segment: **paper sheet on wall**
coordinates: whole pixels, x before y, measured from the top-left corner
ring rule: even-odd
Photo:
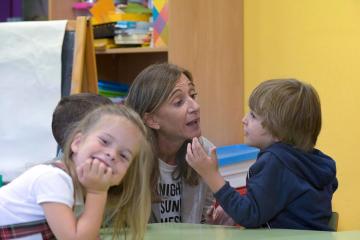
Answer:
[[[0,24],[0,116],[0,173],[5,181],[10,181],[28,168],[38,163],[46,162],[55,157],[57,145],[52,135],[51,127],[52,113],[61,96],[61,52],[66,23],[66,21],[45,21],[43,22],[13,22]]]

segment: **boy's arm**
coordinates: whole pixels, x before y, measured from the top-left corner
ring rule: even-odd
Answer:
[[[215,147],[211,147],[211,156],[209,157],[204,150],[198,139],[199,138],[193,138],[192,143],[187,145],[187,149],[186,160],[191,167],[195,169],[208,185],[214,193],[218,191],[225,183],[225,181],[218,171],[217,157],[216,156]]]
[[[187,149],[187,154],[186,159],[191,167],[195,169],[208,185],[213,193],[217,192],[221,187],[225,185],[225,181],[218,171],[217,157],[216,156],[215,147],[212,147],[210,152],[211,156],[209,157],[204,150],[197,138],[193,138],[192,144],[188,144]],[[206,222],[212,224],[220,224],[233,225],[234,221],[224,212],[220,206],[216,208],[213,206],[207,209],[206,216]]]
[[[284,169],[278,161],[274,159],[269,159],[273,156],[263,156],[268,159],[258,159],[257,162],[261,165],[261,169],[258,174],[250,179],[247,186],[249,191],[246,196],[242,196],[226,183],[217,170],[217,165],[215,149],[212,149],[211,157],[208,157],[196,138],[194,138],[192,144],[188,144],[186,159],[190,166],[194,168],[209,186],[213,192],[215,197],[219,202],[225,211],[239,224],[246,227],[257,227],[265,223],[279,212],[286,204],[286,202],[294,197],[289,194],[285,197],[277,193],[282,192],[284,180],[286,184],[292,184],[291,177],[284,175]]]
[[[285,209],[287,205],[302,194],[302,192],[294,188],[294,185],[298,179],[294,174],[287,170],[279,160],[271,153],[264,153],[257,159],[255,164],[250,168],[254,171],[252,177],[247,180],[247,194],[242,196],[233,188],[227,182],[218,192],[214,193],[215,197],[226,212],[239,224],[245,227],[258,227],[272,219],[284,209]]]

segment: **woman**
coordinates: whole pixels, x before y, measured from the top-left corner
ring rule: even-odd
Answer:
[[[213,144],[201,136],[200,119],[200,107],[195,98],[197,94],[194,85],[192,76],[190,72],[175,65],[166,63],[150,65],[138,75],[132,84],[125,104],[137,111],[142,118],[145,124],[152,132],[152,143],[156,158],[153,165],[151,185],[153,192],[152,212],[150,222],[173,222],[200,223],[205,221],[206,214],[213,202],[213,197],[211,191],[196,172],[185,162],[186,146],[193,137],[199,137],[205,150],[209,153]]]

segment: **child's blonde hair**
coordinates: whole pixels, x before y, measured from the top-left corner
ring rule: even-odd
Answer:
[[[296,147],[305,151],[311,151],[314,147],[321,129],[321,108],[319,96],[316,91],[311,85],[295,79],[271,79],[263,82],[254,89],[249,99],[249,105],[250,109],[263,118],[262,124],[273,136],[278,138],[282,142],[293,145]]]
[[[67,169],[73,180],[76,193],[84,192],[78,180],[72,156],[71,145],[76,134],[81,133],[85,135],[89,134],[92,130],[104,117],[109,115],[126,118],[138,128],[142,138],[138,154],[134,158],[125,175],[120,184],[117,186],[110,187],[108,194],[107,207],[108,212],[111,212],[111,222],[114,230],[113,237],[114,238],[121,233],[125,233],[126,228],[129,228],[133,239],[143,239],[147,223],[149,219],[151,206],[151,193],[148,184],[150,180],[150,173],[153,155],[148,139],[147,129],[144,125],[142,120],[136,112],[125,106],[107,105],[97,108],[82,119],[71,133],[66,141],[64,152],[63,161]]]

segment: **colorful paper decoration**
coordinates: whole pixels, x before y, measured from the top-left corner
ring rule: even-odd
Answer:
[[[154,20],[153,29],[153,35],[154,47],[166,47],[168,43],[168,27],[169,29],[168,20],[168,0],[153,0],[153,22]]]

